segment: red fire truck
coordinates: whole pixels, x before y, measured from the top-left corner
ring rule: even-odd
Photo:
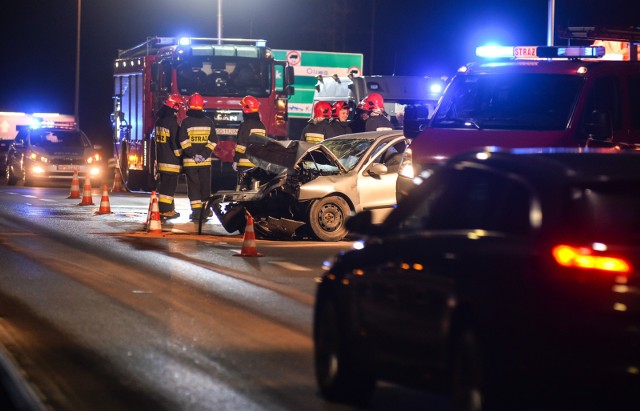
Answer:
[[[155,115],[169,94],[178,93],[186,98],[197,91],[205,98],[204,112],[214,121],[219,141],[234,141],[242,118],[240,99],[249,94],[260,100],[260,114],[270,136],[281,139],[287,137],[287,120],[288,96],[293,94],[293,68],[283,61],[276,61],[264,40],[202,38],[150,37],[144,42],[126,50],[120,50],[114,64],[114,88],[112,122],[115,160],[127,189],[134,191],[139,190],[148,191],[155,186],[155,148],[153,132]],[[218,174],[227,164],[215,158],[213,172]]]
[[[478,61],[461,67],[445,91],[427,127],[415,136],[409,148],[404,153],[397,183],[398,200],[403,197],[449,157],[461,152],[487,146],[514,148],[558,147],[601,147],[637,149],[640,145],[640,63],[637,58],[637,45],[640,41],[640,30],[632,29],[621,30],[584,27],[574,27],[561,32],[561,36],[590,43],[599,40],[626,42],[628,61],[610,61],[624,59],[622,53],[614,57],[605,55],[606,48],[602,46],[538,46],[481,47],[477,49]]]

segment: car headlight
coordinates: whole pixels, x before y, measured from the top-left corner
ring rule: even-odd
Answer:
[[[86,162],[89,164],[94,164],[92,163],[98,162],[102,160],[102,158],[100,154],[94,154],[94,155],[88,158],[87,158]]]
[[[45,163],[46,163],[49,161],[47,157],[40,155],[36,153],[33,152],[29,154],[29,159],[33,161],[39,161]]]

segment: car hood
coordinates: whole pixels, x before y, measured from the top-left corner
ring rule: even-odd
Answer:
[[[281,141],[272,139],[264,136],[263,139],[255,138],[253,142],[247,147],[246,154],[248,159],[259,168],[272,173],[279,174],[287,172],[294,169],[303,158],[309,153],[313,151],[322,151],[342,172],[346,171],[335,155],[323,145],[295,140],[289,140]]]

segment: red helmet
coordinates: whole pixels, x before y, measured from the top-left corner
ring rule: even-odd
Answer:
[[[365,111],[366,110],[372,110],[377,109],[384,110],[384,102],[383,98],[380,94],[376,93],[371,93],[367,95],[363,101]]]
[[[314,118],[322,117],[323,118],[329,118],[331,117],[332,107],[330,103],[324,101],[320,101],[315,104],[314,109]]]
[[[181,95],[175,93],[168,96],[164,103],[165,106],[172,108],[172,109],[179,110],[181,106],[183,103],[183,99]]]
[[[349,106],[346,102],[342,101],[337,101],[337,102],[333,104],[332,111],[332,117],[334,118],[338,118],[339,114],[342,109],[350,110]]]
[[[198,93],[194,93],[189,97],[188,101],[188,105],[189,109],[194,110],[202,110],[204,105],[204,100],[202,96]]]
[[[240,104],[242,105],[243,113],[247,114],[251,113],[255,113],[259,111],[259,102],[255,97],[248,95],[241,99]]]

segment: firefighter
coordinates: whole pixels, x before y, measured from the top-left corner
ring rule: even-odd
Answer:
[[[351,134],[352,130],[349,124],[348,119],[350,111],[349,105],[343,101],[339,101],[333,104],[332,111],[332,116],[331,125],[335,136],[346,134]]]
[[[155,134],[156,150],[156,157],[158,166],[159,178],[158,188],[159,198],[159,209],[161,218],[169,219],[181,216],[175,209],[174,197],[178,182],[181,169],[181,157],[182,151],[178,142],[178,135],[179,127],[177,115],[183,103],[182,97],[178,94],[170,94],[158,112],[154,130]]]
[[[203,203],[211,194],[211,155],[216,145],[215,125],[211,119],[203,113],[204,99],[198,92],[189,96],[187,116],[182,122],[179,131],[179,140],[183,153],[183,166],[187,181],[187,192],[190,202],[192,212],[190,218],[194,221],[199,221]]]
[[[262,136],[266,136],[266,128],[260,118],[259,109],[259,101],[254,97],[249,95],[240,100],[243,112],[243,120],[239,127],[237,137],[237,143],[233,160],[233,168],[237,173],[237,184],[240,185],[243,171],[256,166],[245,156],[246,149],[249,144],[251,135],[254,134]]]
[[[304,128],[302,131],[300,140],[315,143],[319,143],[335,135],[329,121],[331,115],[332,107],[330,103],[323,101],[318,101],[313,108],[313,117]]]
[[[390,120],[386,116],[384,109],[384,101],[382,96],[377,93],[371,93],[363,99],[364,109],[370,112],[365,124],[365,131],[374,131],[393,130],[393,126]]]
[[[364,99],[358,103],[356,108],[354,117],[349,125],[353,133],[365,132],[365,127],[366,121],[369,116],[369,112],[364,109]]]

